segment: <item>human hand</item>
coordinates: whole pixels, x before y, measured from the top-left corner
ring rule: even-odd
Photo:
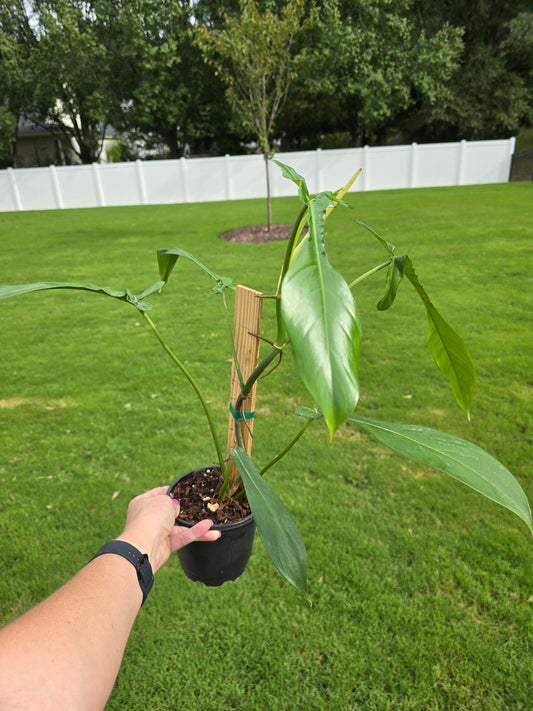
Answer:
[[[117,538],[126,541],[138,548],[143,553],[147,553],[154,573],[167,561],[171,553],[194,541],[216,541],[220,536],[220,532],[209,530],[214,523],[209,520],[202,521],[189,528],[175,526],[175,520],[179,512],[179,503],[167,495],[167,487],[158,487],[136,497],[129,504],[124,532]]]

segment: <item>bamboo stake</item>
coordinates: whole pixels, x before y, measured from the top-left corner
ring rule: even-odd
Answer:
[[[236,285],[234,321],[234,343],[235,351],[242,378],[246,381],[258,364],[259,354],[262,311],[262,294],[256,291],[243,286]],[[256,385],[254,384],[251,393],[243,400],[242,419],[237,420],[234,414],[230,411],[228,431],[228,458],[230,453],[230,449],[237,446],[236,426],[240,426],[244,447],[247,453],[251,454],[255,405]],[[241,391],[241,386],[235,361],[232,365],[230,401],[232,408]],[[241,417],[240,413],[235,413],[237,418]]]

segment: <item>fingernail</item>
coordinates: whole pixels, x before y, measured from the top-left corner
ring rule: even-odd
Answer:
[[[218,532],[218,538],[219,540],[222,536],[222,532],[220,529]]]
[[[173,502],[179,506],[180,504],[179,500],[178,500],[174,498],[173,501]]]

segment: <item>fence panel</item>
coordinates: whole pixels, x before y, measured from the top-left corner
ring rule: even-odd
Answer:
[[[97,188],[95,180],[94,170],[91,170],[92,166],[83,166],[69,166],[57,167],[56,171],[63,202],[64,208],[93,207],[99,205]],[[33,170],[31,169],[21,169],[17,174],[23,170]]]
[[[513,151],[509,151],[509,142],[505,140],[490,141],[464,142],[465,156],[463,175],[464,179],[463,184],[475,184],[507,182],[510,177],[510,171]]]
[[[216,201],[265,197],[266,193],[265,163],[262,155],[249,155],[108,164],[0,170],[0,211],[25,210]],[[435,187],[508,181],[515,139],[507,140],[373,147],[279,153],[277,157],[305,176],[311,192],[342,187],[358,168],[362,168],[362,174],[352,187],[350,191],[400,189],[414,187]],[[292,182],[285,179],[273,164],[270,171],[272,196],[294,196],[297,189]]]

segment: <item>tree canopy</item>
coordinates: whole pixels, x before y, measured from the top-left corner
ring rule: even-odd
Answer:
[[[499,138],[533,125],[533,11],[528,0],[397,0],[181,0],[0,0],[0,164],[15,164],[14,143],[19,118],[31,118],[56,135],[72,140],[82,163],[98,160],[106,127],[112,124],[138,150],[171,156],[246,151],[252,142],[267,156],[276,142],[287,148],[307,148],[391,142]]]

